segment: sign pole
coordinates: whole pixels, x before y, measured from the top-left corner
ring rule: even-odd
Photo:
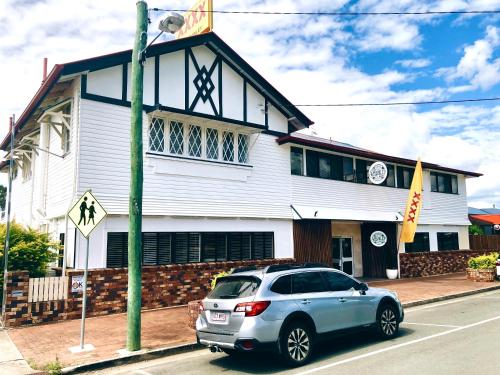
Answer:
[[[82,311],[81,326],[80,349],[84,351],[85,324],[86,313],[87,295],[87,284],[88,270],[89,248],[89,237],[87,237],[86,240],[86,254],[84,274],[83,289]]]

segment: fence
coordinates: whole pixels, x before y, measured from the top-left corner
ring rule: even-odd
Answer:
[[[55,301],[60,300],[64,300],[68,298],[68,276],[62,276],[59,277],[30,278],[28,288],[28,302]]]
[[[500,251],[500,235],[469,235],[469,242],[471,250],[485,250]]]

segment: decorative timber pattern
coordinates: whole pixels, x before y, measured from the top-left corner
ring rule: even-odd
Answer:
[[[293,222],[293,233],[295,258],[297,262],[317,262],[329,265],[333,265],[331,238],[331,221],[327,220],[302,220]]]

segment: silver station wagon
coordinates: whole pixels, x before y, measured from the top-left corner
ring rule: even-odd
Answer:
[[[215,287],[200,305],[200,314],[196,323],[197,339],[200,344],[208,346],[212,352],[221,351],[230,354],[263,350],[271,350],[279,353],[289,366],[300,366],[309,361],[315,346],[320,340],[329,337],[331,333],[336,333],[362,327],[373,327],[384,340],[394,338],[398,333],[399,325],[403,320],[404,312],[396,293],[381,288],[372,288],[340,271],[316,264],[279,264],[260,269],[249,270],[237,269],[231,275],[219,278]]]

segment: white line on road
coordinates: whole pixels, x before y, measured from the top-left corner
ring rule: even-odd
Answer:
[[[152,375],[152,374],[146,371],[142,370],[135,370],[134,373],[144,375]]]
[[[488,323],[492,321],[499,320],[500,316],[497,316],[492,318],[481,321],[440,333],[428,336],[418,339],[403,343],[393,346],[381,349],[343,360],[339,361],[315,368],[296,374],[297,375],[304,375],[309,374],[341,365],[347,363],[357,361],[357,360],[373,356],[382,353],[398,349],[407,346],[411,345],[443,336],[470,328],[480,325]]]
[[[425,323],[407,322],[403,322],[402,324],[416,325],[429,326],[441,327],[454,328],[458,328],[463,326],[451,325],[434,324],[426,323]]]

